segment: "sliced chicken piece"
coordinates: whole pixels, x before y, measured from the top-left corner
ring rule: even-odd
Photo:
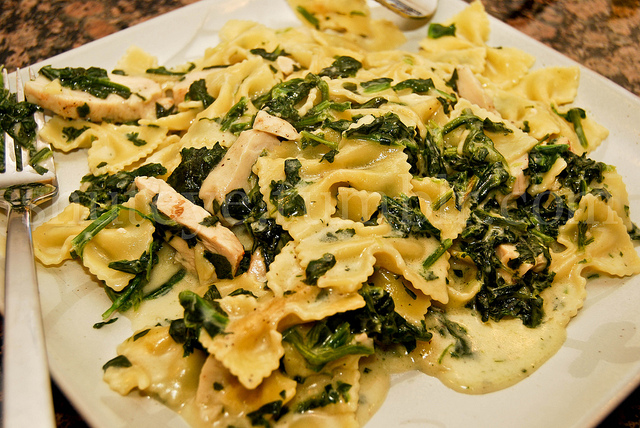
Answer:
[[[281,118],[272,115],[261,109],[256,115],[253,126],[253,130],[261,131],[290,140],[295,140],[299,138],[299,134],[293,125]]]
[[[161,86],[154,81],[144,77],[126,76],[109,74],[109,79],[130,89],[132,94],[126,99],[116,94],[110,94],[104,99],[96,97],[86,92],[63,87],[57,79],[52,81],[41,75],[25,84],[25,94],[28,101],[39,105],[63,117],[74,119],[84,118],[96,122],[107,120],[118,122],[125,122],[140,119],[154,119],[156,115],[156,101],[163,96]],[[87,113],[79,114],[85,107],[89,107]]]
[[[299,66],[294,59],[284,56],[278,56],[275,62],[277,66],[282,72],[286,76],[292,74],[295,70],[295,66]]]
[[[515,197],[519,197],[523,195],[526,191],[528,187],[530,182],[529,177],[525,175],[522,171],[518,171],[520,172],[515,176],[515,180],[513,186],[512,195]]]
[[[196,233],[207,250],[225,257],[229,262],[235,272],[244,254],[244,248],[234,233],[220,223],[210,226],[203,225],[203,220],[210,216],[209,212],[185,198],[164,181],[153,177],[137,177],[135,181],[138,190],[147,189],[158,195],[156,204],[159,211],[172,219],[181,225],[186,227]]]
[[[267,267],[261,250],[259,248],[252,254],[248,271],[257,281],[264,282],[266,283],[267,279],[266,275],[267,273]]]
[[[473,73],[470,68],[466,66],[457,68],[458,75],[457,86],[460,97],[464,98],[480,107],[490,111],[495,111],[495,107],[493,101],[484,90],[480,82]]]
[[[518,276],[521,277],[525,275],[529,270],[533,270],[535,272],[541,272],[546,266],[547,262],[544,254],[539,254],[536,258],[534,264],[530,263],[524,263],[520,264],[517,270]]]
[[[520,256],[515,245],[511,244],[500,244],[496,250],[496,254],[501,263],[505,266],[507,266],[508,262],[515,259]]]
[[[515,161],[513,163],[510,173],[514,178],[511,194],[516,198],[522,196],[526,191],[529,186],[530,182],[529,176],[524,174],[524,170],[528,167],[529,159],[528,153],[525,153],[522,157]]]
[[[230,191],[242,188],[248,193],[250,190],[248,180],[250,176],[252,167],[262,152],[276,147],[280,142],[278,138],[271,134],[262,131],[252,130],[247,130],[242,132],[227,152],[224,158],[209,174],[202,184],[199,195],[208,211],[213,212],[213,200],[218,201],[221,205]]]
[[[508,262],[517,258],[520,256],[515,245],[511,244],[500,244],[496,250],[496,254],[500,261],[505,266],[507,266]],[[535,264],[529,263],[522,263],[518,266],[517,273],[519,277],[524,276],[528,271],[532,269],[536,272],[540,272],[546,266],[547,262],[544,254],[539,254],[535,260]],[[513,277],[512,275],[503,269],[499,269],[499,273],[508,283],[512,283]]]
[[[169,245],[176,250],[175,259],[180,263],[187,269],[191,272],[196,273],[197,271],[195,256],[194,251],[185,240],[177,236],[173,236],[168,241]]]
[[[535,259],[535,264],[530,268],[532,269],[536,272],[541,272],[547,265],[547,260],[544,254],[539,254]]]

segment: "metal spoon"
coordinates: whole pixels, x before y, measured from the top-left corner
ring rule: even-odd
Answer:
[[[403,17],[413,19],[421,19],[430,18],[436,11],[438,0],[375,0],[379,3],[394,12]]]

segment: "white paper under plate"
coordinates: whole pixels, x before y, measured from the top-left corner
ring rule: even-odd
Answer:
[[[640,279],[598,280],[588,283],[589,294],[585,306],[570,324],[566,343],[558,353],[528,378],[509,389],[485,395],[465,395],[450,390],[435,379],[419,373],[408,373],[394,378],[387,400],[367,426],[384,428],[397,426],[420,427],[581,427],[595,425],[611,411],[640,381]],[[179,416],[153,400],[133,394],[125,398],[110,390],[102,380],[102,365],[114,356],[116,346],[131,334],[128,322],[122,317],[118,322],[100,330],[91,328],[110,303],[102,290],[77,263],[71,262],[59,268],[39,269],[47,343],[53,375],[63,391],[92,426],[104,428],[186,426]],[[134,44],[155,55],[164,66],[176,65],[201,56],[206,48],[218,44],[217,32],[228,19],[253,19],[276,29],[299,24],[284,0],[204,0],[197,3],[50,59],[46,63],[56,66],[99,66],[111,70],[128,46]],[[640,194],[635,186],[640,180],[640,99],[598,75],[583,69],[577,104],[611,131],[610,137],[591,157],[617,166],[629,188],[632,218],[637,222],[640,217]],[[537,66],[576,64],[563,56],[492,18],[491,46],[515,46],[538,57]],[[87,170],[84,152],[67,155],[55,153],[62,187],[57,203],[35,216],[38,223],[60,210]],[[461,0],[443,0],[433,21],[441,22],[465,7]],[[426,35],[426,27],[407,32],[410,50],[416,50],[418,40]],[[380,7],[375,13],[385,13]]]

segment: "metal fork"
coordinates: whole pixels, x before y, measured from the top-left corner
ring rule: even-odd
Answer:
[[[52,152],[37,136],[32,150],[27,150],[4,133],[4,155],[0,167],[0,201],[7,207],[7,221],[5,275],[4,340],[3,357],[3,422],[5,428],[22,427],[56,427],[42,320],[31,233],[31,210],[37,205],[54,197],[57,193],[58,186],[52,157],[36,164],[33,159]],[[16,97],[18,102],[24,101],[24,91],[19,69],[16,74]],[[38,111],[34,116],[38,130],[44,123],[44,112]],[[3,69],[4,89],[9,89],[8,73]]]
[[[416,19],[420,20],[430,18],[435,12],[437,8],[438,0],[375,0],[395,13],[405,18]]]

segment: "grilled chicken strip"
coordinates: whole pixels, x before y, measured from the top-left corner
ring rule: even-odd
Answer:
[[[159,211],[175,221],[196,233],[207,250],[225,257],[231,265],[234,273],[236,271],[244,254],[244,248],[234,233],[220,223],[210,226],[204,225],[204,220],[210,216],[209,212],[185,198],[164,181],[153,177],[136,177],[135,182],[138,190],[147,189],[158,195],[156,204]]]
[[[42,75],[25,84],[25,96],[28,101],[39,105],[63,117],[74,119],[82,118],[97,122],[108,120],[116,122],[126,122],[141,119],[154,119],[156,115],[156,101],[163,96],[162,90],[159,84],[149,78],[108,74],[109,80],[131,89],[131,95],[126,99],[119,95],[110,94],[104,99],[92,95],[81,90],[75,90],[62,86],[58,78],[52,81]]]

